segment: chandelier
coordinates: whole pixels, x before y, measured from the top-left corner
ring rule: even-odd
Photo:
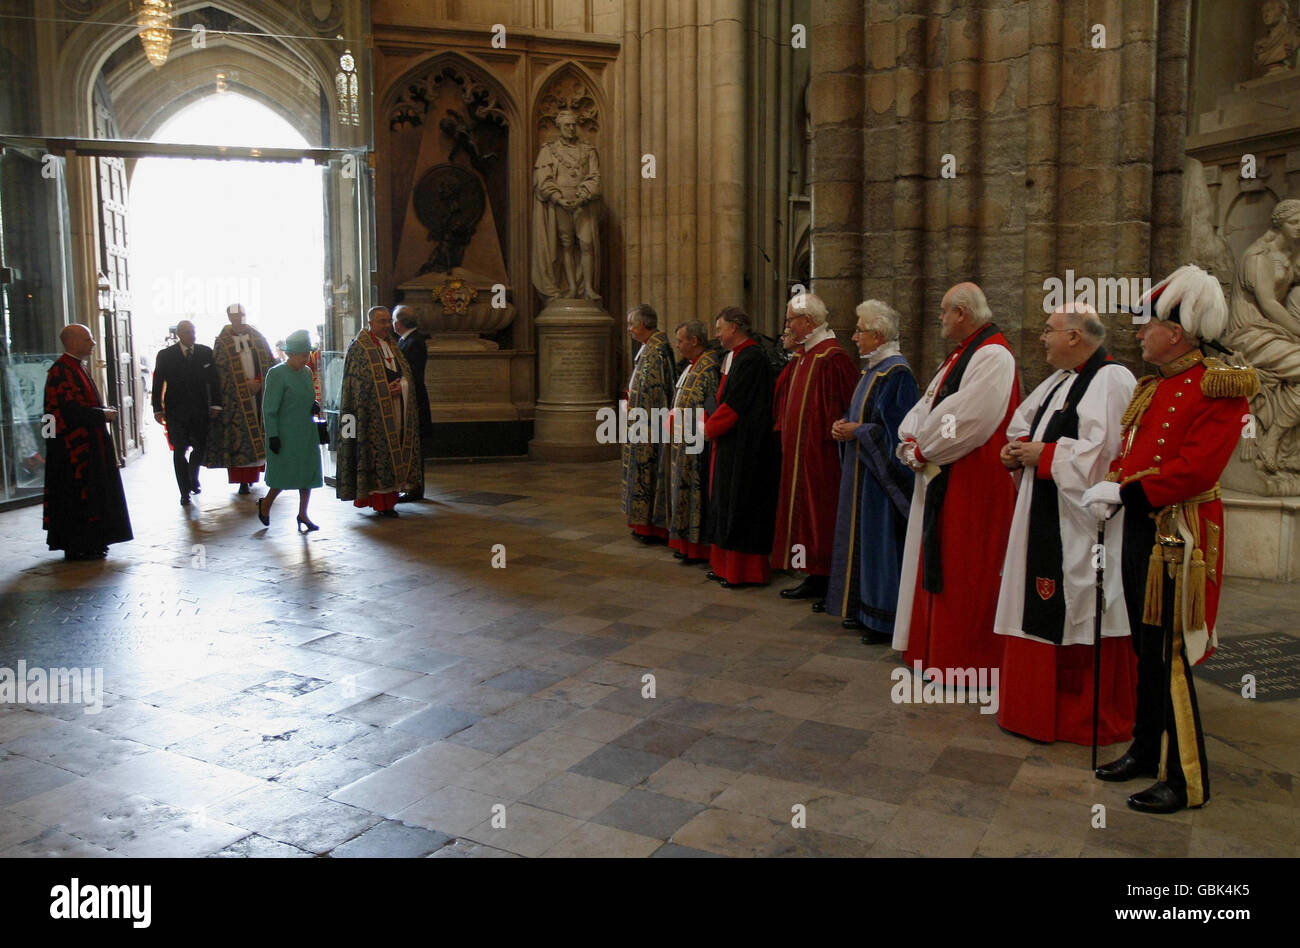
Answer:
[[[147,59],[156,68],[160,68],[167,60],[171,43],[170,23],[172,16],[172,6],[170,0],[137,0],[136,22]]]

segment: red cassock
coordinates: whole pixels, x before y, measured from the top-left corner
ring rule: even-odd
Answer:
[[[993,333],[980,341],[974,333],[955,350],[899,428],[900,440],[916,442],[918,460],[948,469],[946,491],[934,529],[942,569],[941,592],[927,590],[924,533],[926,498],[934,483],[925,476],[917,476],[909,519],[893,644],[909,665],[918,659],[927,668],[999,668],[1004,644],[993,630],[1000,583],[1000,573],[1015,504],[1016,485],[999,458],[1009,422],[1021,400],[1014,357],[1004,337],[992,327]],[[957,388],[935,403],[967,348],[974,349]]]
[[[839,445],[830,435],[832,424],[844,417],[861,372],[833,334],[805,351],[804,355],[786,367],[779,382],[774,408],[775,427],[781,432],[782,472],[771,564],[774,569],[798,569],[813,575],[829,575],[831,565],[841,469]],[[802,556],[793,550],[802,544]]]

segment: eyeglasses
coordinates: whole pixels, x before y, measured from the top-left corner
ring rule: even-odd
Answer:
[[[1045,334],[1055,332],[1079,332],[1078,328],[1068,327],[1059,328],[1053,327],[1044,327],[1041,334]]]

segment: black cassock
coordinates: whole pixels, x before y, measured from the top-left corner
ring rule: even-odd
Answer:
[[[71,554],[92,554],[106,549],[109,544],[128,541],[133,538],[114,445],[109,434],[97,390],[77,359],[66,353],[53,363],[47,375],[44,401],[45,413],[54,417],[54,437],[47,439],[43,522],[50,550],[64,550]]]
[[[771,555],[781,469],[779,441],[773,427],[774,378],[767,359],[758,345],[748,345],[734,352],[732,364],[721,385],[715,414],[721,415],[728,409],[736,414],[735,424],[713,442],[706,538],[711,544],[737,553]]]

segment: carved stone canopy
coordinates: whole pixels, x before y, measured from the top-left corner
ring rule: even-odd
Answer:
[[[474,80],[470,75],[453,65],[445,65],[422,78],[412,81],[397,98],[389,113],[389,126],[391,130],[420,127],[426,123],[433,103],[437,98],[437,90],[445,82],[451,82],[458,88],[468,116],[474,123],[491,122],[504,127],[508,126],[507,114],[498,102],[495,95],[487,85]]]
[[[557,130],[556,117],[561,111],[571,111],[577,116],[578,126],[582,131],[593,134],[599,132],[599,112],[595,97],[585,81],[570,72],[562,72],[551,79],[538,99],[536,126],[539,134],[543,135],[549,130]]]

